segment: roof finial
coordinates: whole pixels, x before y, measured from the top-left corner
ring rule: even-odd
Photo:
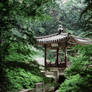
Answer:
[[[58,34],[64,33],[65,32],[63,26],[61,25],[59,25],[58,32]]]

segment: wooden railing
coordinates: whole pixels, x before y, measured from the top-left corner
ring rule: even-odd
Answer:
[[[46,62],[46,67],[62,67],[60,68],[66,67],[66,66],[65,62],[59,62],[58,64],[54,63],[49,63],[51,62],[47,63]]]

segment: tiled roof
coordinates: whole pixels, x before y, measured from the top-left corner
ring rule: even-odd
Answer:
[[[71,35],[67,35],[70,33],[63,33],[59,34],[58,33],[54,34],[45,36],[37,37],[36,38],[39,44],[43,44],[56,43],[60,42],[65,41],[68,39],[66,38],[72,38],[70,39],[75,41],[73,42],[76,44],[86,44],[84,45],[88,44],[92,44],[92,40],[91,40],[87,38],[83,39],[84,38],[80,38],[76,36]],[[68,37],[68,36],[69,36],[70,37]],[[69,41],[70,41],[70,40],[69,39]]]
[[[89,45],[87,44],[92,44],[92,39],[86,38],[81,38],[76,36],[72,36],[72,37],[75,41],[75,43],[80,44]]]
[[[37,41],[42,44],[51,43],[56,43],[61,41],[62,40],[66,39],[68,34],[66,33],[59,34],[55,33],[57,34],[47,35],[48,36],[37,37]]]

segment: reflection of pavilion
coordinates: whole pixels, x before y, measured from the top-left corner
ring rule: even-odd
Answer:
[[[45,66],[48,67],[48,66],[51,67],[66,67],[67,65],[67,60],[68,62],[67,57],[67,49],[71,47],[72,46],[76,45],[77,44],[83,45],[92,44],[92,41],[90,39],[86,39],[80,38],[76,36],[74,36],[69,33],[61,33],[59,34],[58,33],[54,34],[45,36],[37,37],[36,38],[39,45],[44,46],[45,50],[44,53],[45,57],[44,58]],[[56,59],[54,63],[52,64],[53,63],[49,63],[45,60],[47,60],[47,50],[48,48],[54,50],[52,49],[56,50]],[[64,51],[64,62],[59,62],[59,51],[62,50]]]

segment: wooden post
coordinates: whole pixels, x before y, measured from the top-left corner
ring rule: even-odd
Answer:
[[[46,58],[46,53],[47,49],[45,44],[44,48],[45,46],[44,55],[44,61],[45,67],[47,65]]]
[[[59,48],[58,47],[56,53],[57,53],[56,62],[56,66],[58,66],[58,57],[59,53],[58,52],[59,52]]]
[[[67,48],[65,46],[65,67],[67,67]]]
[[[67,67],[68,62],[67,57],[67,48],[68,42],[70,38],[70,33],[68,33],[67,38],[65,42],[65,66]]]

